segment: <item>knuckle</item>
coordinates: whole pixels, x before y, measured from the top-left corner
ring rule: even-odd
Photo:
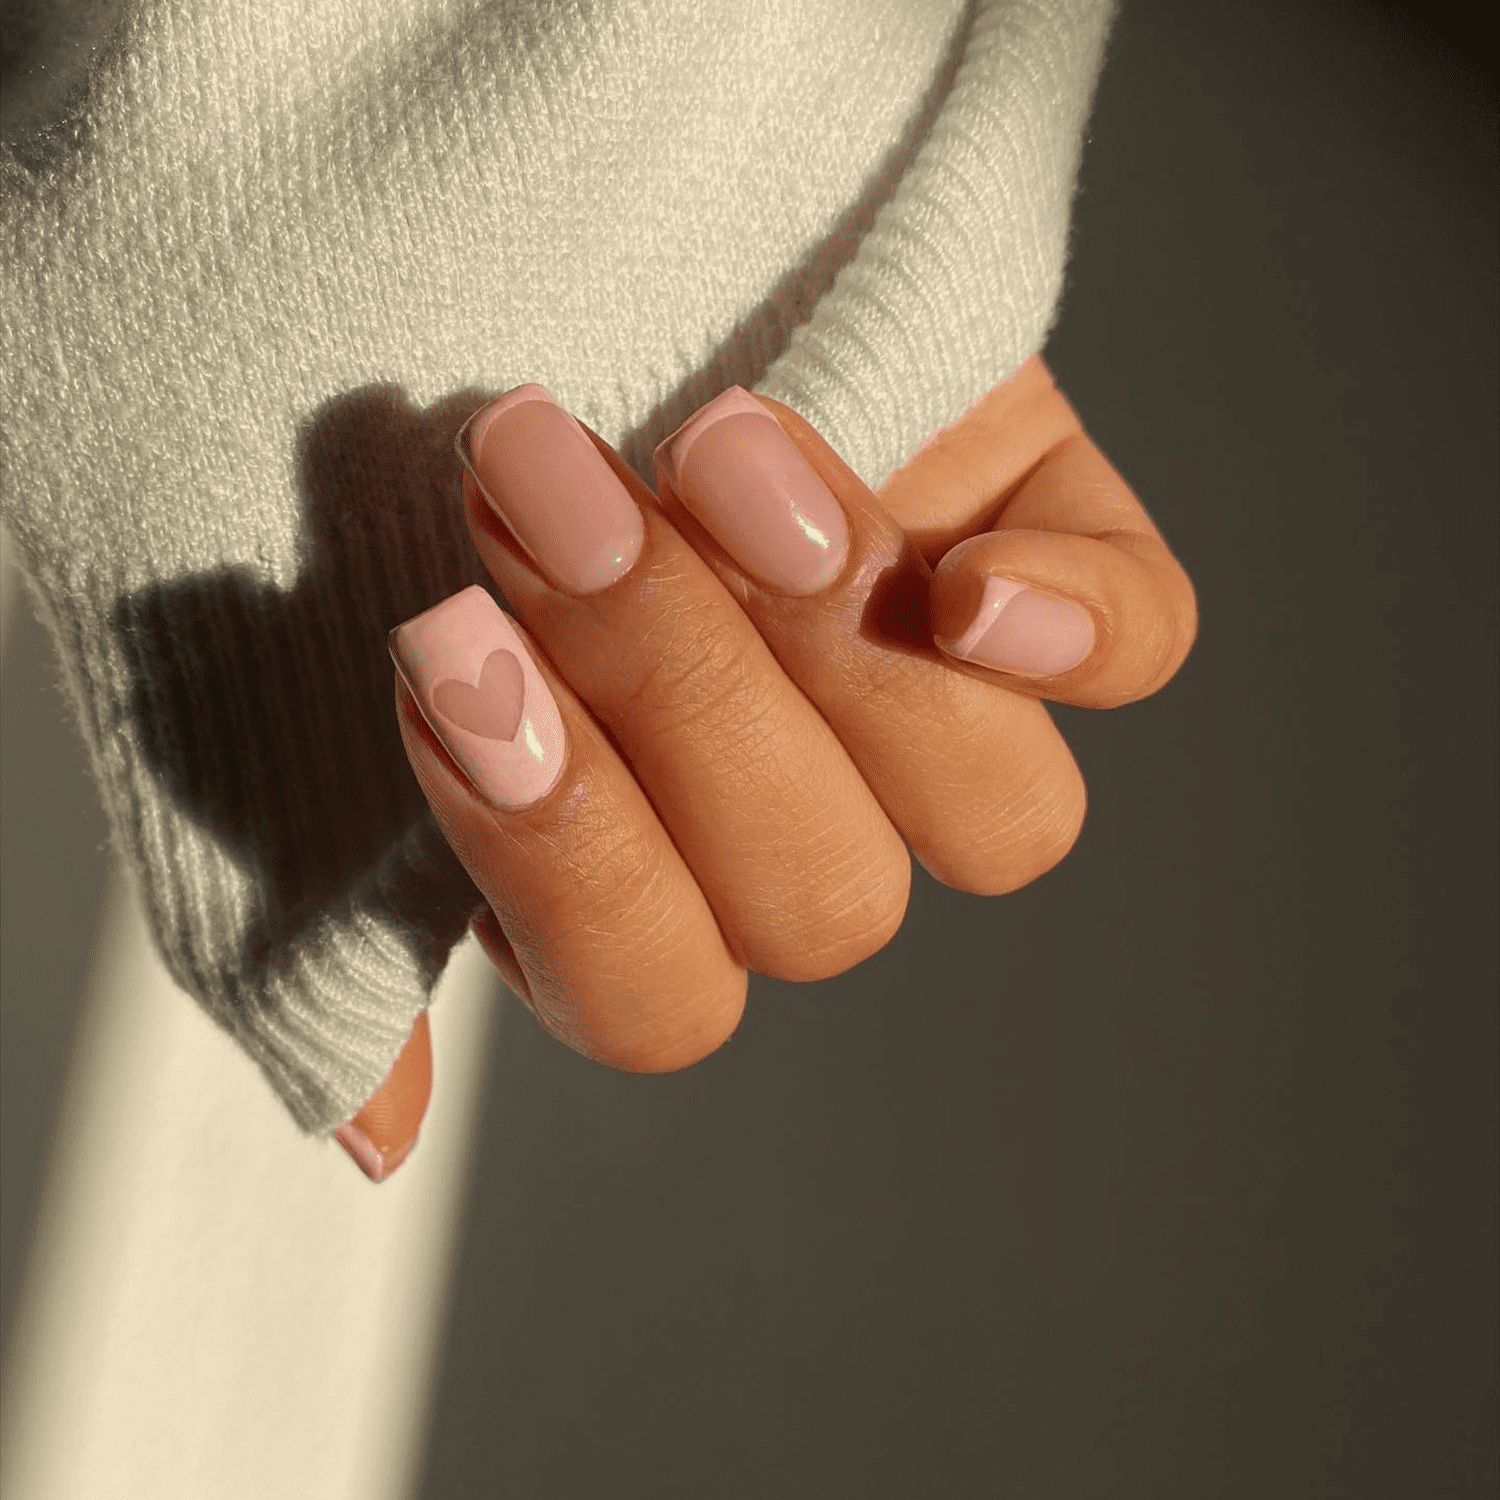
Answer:
[[[742,1016],[746,992],[746,971],[725,952],[716,927],[699,906],[683,901],[673,855],[666,847],[601,816],[575,846],[579,878],[535,926],[545,934],[542,951],[532,951],[533,1008],[545,1029],[576,1051],[606,1066],[633,1073],[665,1073],[688,1067],[712,1053],[732,1035]]]
[[[926,866],[935,878],[954,888],[976,895],[999,896],[1023,888],[1054,869],[1071,851],[1080,837],[1087,811],[1087,791],[1081,775],[1071,760],[1064,770],[1053,769],[1044,779],[1015,788],[987,813],[978,812],[964,823]]]
[[[638,673],[611,709],[611,719],[651,723],[659,733],[675,735],[687,728],[711,731],[769,711],[770,703],[765,672],[746,650],[743,639],[715,617],[716,611],[705,603],[685,603],[657,614],[630,655],[639,665]]]
[[[672,882],[664,848],[647,822],[622,815],[617,801],[602,790],[597,776],[585,774],[574,784],[547,833],[532,832],[517,852],[516,879],[552,931],[591,927],[607,920],[616,925],[638,922],[655,906],[668,906]],[[542,895],[529,886],[527,872],[538,859],[556,872]]]
[[[594,1043],[588,1052],[595,1060],[621,1071],[640,1074],[660,1074],[679,1071],[698,1063],[722,1047],[734,1033],[742,1019],[747,993],[747,974],[741,968],[715,982],[697,987],[675,1009],[651,1016],[649,1024],[620,1027]]]
[[[910,893],[911,867],[903,848],[899,857],[873,859],[864,856],[856,866],[810,875],[797,887],[796,898],[767,913],[763,932],[751,942],[756,953],[751,966],[772,978],[794,982],[813,982],[846,972],[885,947],[903,924]]]

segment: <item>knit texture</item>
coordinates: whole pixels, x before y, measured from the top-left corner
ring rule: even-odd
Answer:
[[[663,0],[329,0],[93,2],[68,66],[0,124],[0,450],[5,511],[38,613],[51,632],[111,827],[171,973],[254,1058],[304,1130],[331,1131],[383,1080],[479,898],[427,813],[395,730],[387,631],[484,575],[461,522],[455,430],[489,395],[536,380],[647,473],[654,445],[727,384],[763,390],[805,415],[873,488],[1043,345],[1059,297],[1078,154],[1109,19],[1110,0]]]

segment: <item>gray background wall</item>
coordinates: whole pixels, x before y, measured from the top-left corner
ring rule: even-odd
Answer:
[[[1111,46],[1084,166],[1068,295],[1049,354],[1062,384],[1193,572],[1204,616],[1199,646],[1177,681],[1148,703],[1109,714],[1056,710],[1091,785],[1090,821],[1074,854],[1039,884],[996,903],[954,895],[919,877],[907,926],[883,954],[840,980],[804,988],[757,982],[745,1026],[724,1051],[682,1076],[645,1080],[599,1071],[541,1035],[514,1001],[502,1009],[429,1439],[423,1496],[799,1497],[1487,1497],[1495,1493],[1495,626],[1497,341],[1494,86],[1459,45],[1470,33],[1355,0],[1127,0]],[[102,827],[31,622],[21,621],[4,679],[0,1303],[9,1321],[103,879]]]

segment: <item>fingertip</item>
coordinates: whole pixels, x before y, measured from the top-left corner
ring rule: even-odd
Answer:
[[[417,1017],[407,1041],[384,1082],[360,1110],[335,1133],[335,1138],[369,1179],[381,1182],[401,1166],[415,1146],[430,1099],[432,1084],[431,1026],[425,1009]]]

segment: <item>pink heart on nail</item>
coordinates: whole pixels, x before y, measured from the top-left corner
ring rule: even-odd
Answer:
[[[482,667],[478,687],[456,679],[446,679],[438,683],[432,693],[432,700],[437,711],[454,724],[474,735],[495,740],[513,741],[521,721],[525,694],[523,671],[520,662],[512,651],[500,647],[489,654]]]

